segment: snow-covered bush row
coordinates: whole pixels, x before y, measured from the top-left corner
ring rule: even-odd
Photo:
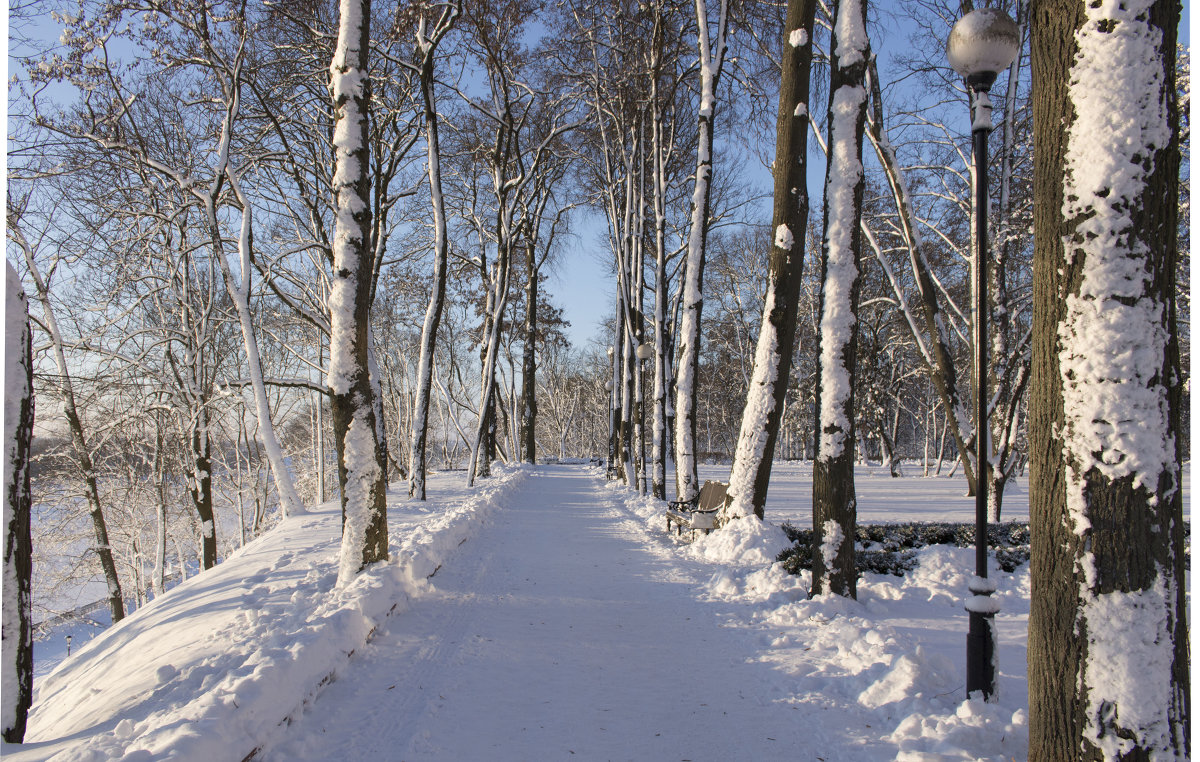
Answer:
[[[860,576],[865,572],[901,576],[915,568],[918,562],[916,550],[931,545],[953,545],[957,547],[975,547],[975,525],[966,523],[907,523],[894,524],[858,525],[856,529],[856,563]],[[1020,522],[1011,522],[1003,524],[988,524],[988,543],[1001,569],[1010,573],[1029,560],[1029,524]],[[797,574],[802,570],[811,570],[812,529],[798,528],[786,523],[781,527],[793,544],[776,557],[789,573]]]
[[[439,499],[413,504],[389,493],[390,561],[369,567],[345,587],[336,587],[341,512],[334,502],[310,514],[288,519],[210,571],[185,582],[94,639],[38,684],[27,740],[44,748],[32,758],[63,762],[120,758],[128,760],[174,759],[204,761],[247,757],[265,744],[367,643],[381,620],[404,609],[408,600],[526,476],[525,468],[504,469],[469,493],[451,483],[439,486]]]

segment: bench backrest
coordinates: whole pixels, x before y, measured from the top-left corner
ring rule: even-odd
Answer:
[[[720,482],[706,481],[702,488],[698,497],[697,506],[697,510],[705,511],[718,509],[723,507],[727,501],[727,491],[728,485]]]

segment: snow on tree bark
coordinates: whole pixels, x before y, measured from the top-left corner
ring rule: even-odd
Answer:
[[[1072,0],[1047,0],[1034,4],[1032,17],[1036,152],[1033,375],[1030,398],[1032,565],[1034,580],[1029,631],[1030,759],[1187,759],[1189,754],[1190,711],[1180,455],[1177,448],[1181,396],[1174,282],[1178,205],[1178,124],[1174,67],[1179,6],[1174,2],[1143,0],[1083,4]]]
[[[368,62],[370,0],[341,0],[337,45],[330,68],[330,88],[335,114],[333,141],[335,164],[333,180],[335,231],[333,246],[333,274],[329,300],[331,319],[329,381],[336,430],[346,431],[340,449],[342,486],[343,530],[338,585],[347,584],[365,565],[388,558],[385,465],[378,435],[373,388],[369,371],[370,284],[373,270],[369,245],[371,224],[367,113],[370,101]]]
[[[857,573],[854,552],[856,513],[854,483],[854,388],[857,336],[857,305],[860,277],[858,265],[862,245],[861,224],[862,199],[865,180],[861,159],[866,109],[865,77],[868,52],[865,31],[865,1],[845,0],[836,3],[829,105],[829,150],[825,194],[825,232],[821,263],[820,350],[818,397],[818,449],[813,478],[813,592],[855,597]],[[826,539],[836,527],[838,540],[836,552]]]
[[[507,245],[502,240],[499,249],[493,288],[489,297],[489,307],[486,327],[479,411],[480,416],[468,464],[467,486],[473,486],[476,476],[489,476],[492,455],[489,451],[494,445],[495,423],[496,369],[500,340],[500,331],[507,303],[508,281],[511,263]]]
[[[4,381],[4,550],[2,620],[0,627],[0,648],[3,664],[0,674],[1,727],[4,742],[21,743],[24,738],[29,709],[32,703],[33,655],[31,608],[32,547],[31,536],[31,516],[32,500],[29,464],[34,412],[32,381],[32,352],[27,300],[15,270],[6,262]]]
[[[236,307],[247,355],[247,369],[250,376],[261,437],[277,490],[284,516],[299,515],[307,512],[302,501],[297,494],[273,424],[262,371],[261,358],[249,304],[251,263],[253,248],[253,206],[242,191],[240,178],[225,158],[225,173],[241,207],[241,223],[237,247],[239,255],[241,274],[240,285],[231,273],[219,231],[214,197],[210,196],[206,209],[209,219],[213,248],[217,253],[224,281]],[[227,153],[232,131],[231,124],[223,141]]]
[[[811,35],[816,3],[812,0],[789,0],[786,28],[790,44],[785,47],[777,122],[773,223],[776,233],[768,265],[767,291],[754,363],[730,479],[731,515],[744,516],[752,512],[762,519],[775,447],[784,409],[792,358],[800,287],[803,278],[804,240],[808,224],[807,157],[808,118],[796,116],[802,111],[807,116],[812,54]]]
[[[695,0],[701,75],[698,120],[697,162],[691,205],[691,215],[684,272],[682,305],[683,311],[678,339],[680,350],[677,369],[675,415],[675,451],[677,500],[690,500],[699,493],[695,444],[697,423],[696,414],[701,312],[703,304],[703,273],[709,221],[716,91],[725,57],[729,17],[728,0],[721,0],[715,39],[710,42],[710,23],[706,0]]]

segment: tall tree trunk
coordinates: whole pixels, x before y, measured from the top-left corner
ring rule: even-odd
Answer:
[[[622,304],[623,292],[618,279],[616,302],[616,316],[614,323],[613,345],[608,348],[608,356],[611,368],[611,374],[606,386],[609,396],[609,432],[607,472],[610,478],[614,478],[620,468],[621,456],[620,445],[621,398],[620,394],[621,364],[621,356],[615,348],[620,346],[623,333],[623,311]]]
[[[202,552],[201,569],[209,569],[217,564],[217,544],[215,532],[215,521],[211,483],[211,446],[208,435],[207,412],[201,410],[191,425],[189,435],[191,451],[191,475],[189,493],[201,524]]]
[[[535,434],[537,410],[536,399],[536,348],[538,281],[534,249],[532,244],[527,247],[526,300],[525,341],[522,354],[522,376],[520,414],[521,460],[531,464],[536,462],[536,441]]]
[[[855,443],[854,404],[858,324],[857,306],[860,283],[859,261],[862,247],[861,216],[865,179],[861,160],[867,99],[865,80],[869,51],[865,28],[866,0],[843,0],[835,3],[829,109],[829,159],[827,165],[821,269],[819,423],[819,444],[813,479],[813,594],[830,593],[856,598],[856,567],[855,550],[856,512],[854,478]]]
[[[773,220],[775,236],[768,264],[767,290],[755,359],[730,480],[731,514],[763,517],[772,463],[785,405],[793,351],[800,286],[802,282],[805,238],[808,223],[807,146],[812,36],[816,0],[789,0],[777,124]]]
[[[492,294],[489,300],[490,309],[487,317],[483,361],[479,422],[469,461],[467,485],[472,487],[476,476],[490,476],[490,465],[495,453],[496,431],[496,400],[498,393],[495,368],[499,355],[500,331],[507,302],[508,282],[510,266],[510,256],[507,241],[502,239],[499,244]]]
[[[1189,758],[1190,709],[1179,441],[1181,393],[1175,303],[1175,278],[1179,167],[1175,58],[1179,4],[1168,0],[1094,4],[1068,0],[1038,0],[1031,17],[1035,147],[1034,329],[1030,405],[1032,592],[1029,628],[1030,760],[1140,760]]]
[[[703,302],[703,273],[708,230],[713,160],[712,156],[715,121],[716,91],[724,61],[728,26],[728,0],[721,0],[715,40],[710,41],[710,26],[706,0],[695,0],[700,62],[700,103],[698,113],[697,161],[691,205],[691,215],[683,282],[682,317],[679,335],[680,349],[676,379],[675,424],[674,428],[677,500],[692,500],[699,492],[695,441],[697,428],[696,414],[701,318]]]
[[[241,277],[240,284],[231,272],[220,233],[214,195],[207,196],[205,203],[212,249],[219,265],[225,285],[234,304],[242,334],[260,432],[284,516],[299,515],[307,512],[302,501],[297,494],[273,424],[262,371],[261,358],[249,305],[251,264],[253,247],[252,205],[243,193],[236,173],[227,168],[226,174],[241,206],[241,224],[238,242]]]
[[[12,264],[6,264],[4,379],[6,392],[4,400],[4,504],[3,509],[4,543],[2,622],[0,629],[0,652],[3,656],[0,727],[4,742],[23,743],[33,691],[33,650],[31,604],[32,549],[31,532],[32,493],[29,466],[34,414],[31,333],[28,314],[28,302]]]
[[[167,506],[168,497],[166,471],[166,457],[161,420],[156,419],[154,466],[157,498],[156,513],[155,558],[152,582],[154,594],[156,599],[165,593],[166,570]]]
[[[668,390],[667,371],[669,338],[665,318],[665,302],[667,297],[666,278],[666,259],[661,237],[661,230],[656,222],[655,304],[655,345],[653,373],[653,398],[651,436],[651,458],[652,464],[651,495],[660,500],[666,500],[666,449],[669,432],[666,416],[667,394]]]
[[[333,249],[333,275],[330,296],[331,325],[329,378],[335,431],[344,432],[339,450],[339,473],[342,484],[343,529],[338,585],[346,585],[366,565],[388,558],[386,502],[386,462],[378,434],[374,390],[369,371],[370,356],[368,339],[373,261],[369,245],[371,228],[368,127],[370,85],[368,65],[370,0],[341,0],[337,47],[330,67],[334,120],[335,167],[333,188],[336,222]]]
[[[418,33],[417,47],[421,55],[420,79],[426,139],[428,175],[431,195],[434,235],[433,289],[423,325],[417,376],[417,386],[412,420],[409,475],[409,495],[420,500],[426,499],[426,453],[433,366],[437,333],[445,300],[448,251],[448,236],[440,167],[440,148],[434,77],[435,54],[437,43],[454,22],[459,12],[458,5],[451,5],[443,14],[438,26],[430,37],[425,37],[423,22]]]
[[[653,156],[651,171],[653,190],[651,196],[654,218],[655,279],[654,284],[654,327],[653,406],[651,432],[651,495],[660,500],[666,500],[666,464],[668,441],[672,432],[667,419],[669,365],[672,327],[667,324],[668,287],[667,278],[666,227],[667,161],[672,141],[665,132],[664,99],[658,88],[663,66],[664,34],[663,4],[657,1],[653,5],[654,21],[650,68],[650,139]]]
[[[622,478],[626,485],[632,487],[636,485],[634,434],[635,409],[634,382],[636,376],[634,297],[632,287],[632,264],[634,247],[631,222],[633,206],[632,194],[633,178],[631,173],[625,180],[630,190],[626,205],[627,213],[626,228],[627,232],[625,251],[619,266],[623,272],[622,297],[620,301],[624,308],[620,323],[623,327],[620,332],[619,354],[621,359],[621,371],[620,375],[621,395],[620,445]]]

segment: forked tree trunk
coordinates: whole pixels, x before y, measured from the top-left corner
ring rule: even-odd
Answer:
[[[1169,0],[1137,0],[1120,4],[1045,0],[1033,3],[1032,28],[1035,158],[1034,328],[1030,406],[1032,592],[1029,628],[1030,760],[1185,760],[1189,754],[1190,703],[1179,441],[1181,395],[1175,296],[1179,163],[1174,69],[1179,5]]]
[[[768,265],[767,292],[750,385],[730,479],[731,514],[763,516],[775,447],[784,410],[793,351],[799,291],[802,282],[805,239],[808,224],[807,147],[810,77],[815,0],[790,0],[788,5],[780,97],[777,121],[777,145],[774,169],[774,204],[772,229],[776,231]]]
[[[825,233],[821,260],[820,361],[818,450],[813,477],[813,594],[831,593],[856,598],[856,567],[855,550],[856,512],[854,478],[855,445],[854,394],[858,324],[856,313],[860,283],[859,261],[862,247],[861,216],[865,179],[861,160],[867,99],[865,80],[869,51],[865,28],[866,0],[843,0],[835,3],[829,110],[829,153],[825,191]]]

